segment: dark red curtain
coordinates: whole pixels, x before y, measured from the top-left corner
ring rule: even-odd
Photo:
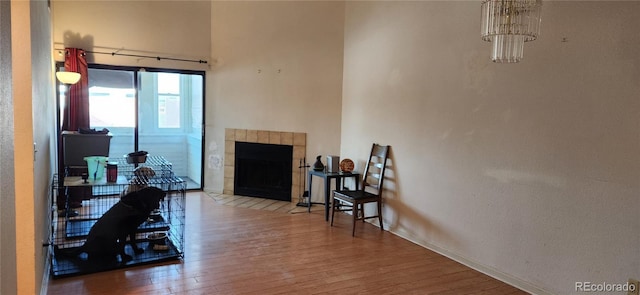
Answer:
[[[80,128],[89,128],[89,111],[88,68],[85,51],[81,49],[73,48],[65,48],[65,71],[72,72],[77,72],[81,74],[81,78],[78,83],[68,86],[65,97],[65,103],[64,114],[62,124],[62,130],[76,131]]]

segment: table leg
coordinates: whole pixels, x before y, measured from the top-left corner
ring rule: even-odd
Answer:
[[[355,183],[355,190],[359,190],[359,177],[355,176],[354,175]]]
[[[326,179],[326,177],[324,181],[325,183],[325,221],[327,221],[329,220],[330,198],[330,193],[331,183],[330,179]]]

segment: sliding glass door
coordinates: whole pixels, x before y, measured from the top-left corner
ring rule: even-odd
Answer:
[[[174,173],[187,181],[187,189],[202,189],[202,158],[203,148],[204,72],[183,71],[158,69],[143,69],[94,65],[89,65],[90,127],[98,129],[107,128],[113,134],[109,157],[122,157],[128,153],[141,150],[149,152],[149,156],[161,156],[172,163]]]
[[[180,73],[156,72],[139,72],[138,116],[139,114],[138,143],[139,150],[148,151],[150,155],[162,155],[173,164],[173,170],[176,174],[189,182],[188,186],[194,186],[201,187],[200,182],[202,175],[203,100],[203,75]]]

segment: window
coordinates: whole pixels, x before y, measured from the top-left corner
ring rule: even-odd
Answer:
[[[132,128],[136,126],[136,119],[135,108],[136,102],[134,80],[134,72],[123,70],[116,70],[98,69],[90,68],[88,72],[89,78],[89,119],[91,128],[107,128],[109,129],[122,127],[127,128]]]
[[[181,110],[180,87],[180,74],[168,73],[157,73],[158,97],[158,105],[157,109],[158,113],[158,128],[181,128]]]
[[[136,125],[135,120],[135,113],[127,110],[133,110],[135,106],[135,89],[110,88],[95,86],[89,88],[90,126],[111,127],[133,127]]]

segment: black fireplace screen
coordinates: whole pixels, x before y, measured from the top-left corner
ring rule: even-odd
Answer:
[[[234,194],[239,195],[265,198],[278,200],[291,201],[292,169],[292,159],[293,147],[288,145],[263,144],[259,143],[235,142],[235,164],[234,187]]]

